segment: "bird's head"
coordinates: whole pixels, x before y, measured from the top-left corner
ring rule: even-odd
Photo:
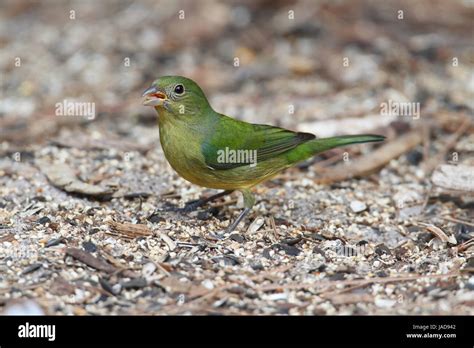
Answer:
[[[197,83],[190,79],[179,76],[163,76],[154,81],[150,87],[143,93],[144,100],[143,105],[148,106],[152,106],[160,112],[165,110],[176,116],[185,115],[199,115],[205,111],[210,107],[206,97]]]

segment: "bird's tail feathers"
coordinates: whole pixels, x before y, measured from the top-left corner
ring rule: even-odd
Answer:
[[[377,142],[382,141],[386,138],[384,136],[367,134],[363,134],[361,135],[349,135],[339,136],[327,138],[318,138],[311,141],[307,143],[310,147],[314,155],[321,152],[334,148],[358,143]]]

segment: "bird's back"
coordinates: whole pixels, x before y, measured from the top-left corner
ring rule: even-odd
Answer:
[[[277,127],[243,122],[217,113],[206,117],[205,121],[192,124],[188,122],[180,122],[176,121],[160,123],[160,131],[161,143],[167,159],[171,165],[182,177],[191,182],[206,187],[221,189],[235,189],[251,187],[273,176],[286,167],[291,164],[285,154],[302,144],[316,138],[311,134],[294,132]]]

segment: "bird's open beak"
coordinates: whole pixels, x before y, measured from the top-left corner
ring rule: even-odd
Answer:
[[[141,97],[145,97],[144,102],[143,100],[143,105],[148,106],[159,106],[163,105],[163,102],[167,100],[167,99],[166,95],[162,92],[158,91],[158,90],[155,86],[151,86],[151,87],[144,91]]]

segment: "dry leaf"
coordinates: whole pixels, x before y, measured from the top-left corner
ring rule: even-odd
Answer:
[[[50,182],[56,187],[68,192],[103,198],[110,197],[113,192],[111,189],[82,182],[77,177],[73,169],[63,163],[51,163],[44,161],[37,161],[37,164],[42,172],[46,175]]]

